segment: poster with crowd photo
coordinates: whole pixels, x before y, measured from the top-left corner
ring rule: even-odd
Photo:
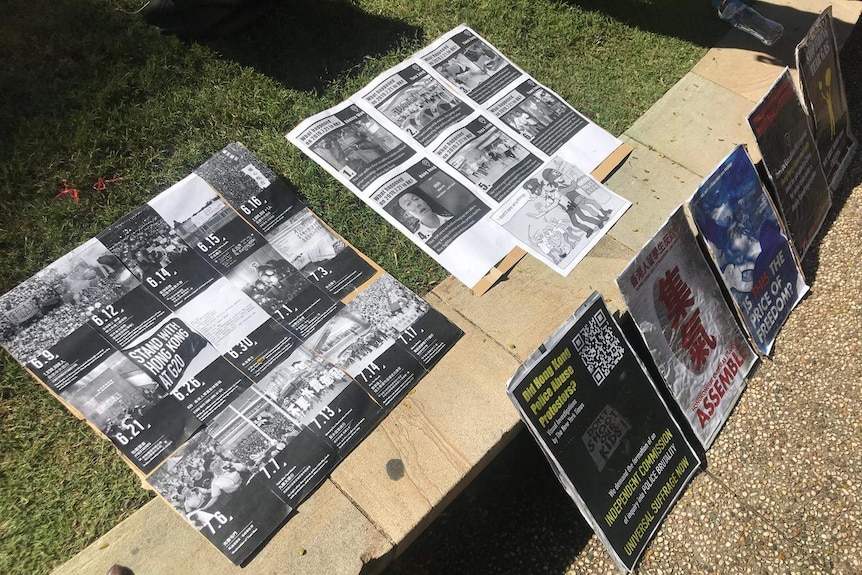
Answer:
[[[618,567],[627,573],[633,569],[672,506],[701,465],[701,461],[661,397],[658,389],[625,339],[600,295],[595,292],[516,372],[507,385],[507,392],[525,424],[547,457],[558,478],[610,553]]]
[[[106,309],[111,316],[115,310],[124,307],[123,298],[140,288],[138,280],[97,240],[92,239],[57,260],[0,298],[0,341],[18,361],[25,364],[42,352],[50,348],[86,323],[94,324]]]
[[[486,117],[478,116],[450,134],[438,144],[433,153],[444,161],[477,187],[485,196],[496,203],[503,201],[542,161],[498,128]]]
[[[157,196],[148,203],[171,227],[174,232],[178,235],[215,269],[224,275],[251,253],[266,243],[263,237],[250,226],[216,194],[206,181],[192,173]]]
[[[562,275],[567,275],[599,241],[631,205],[629,201],[611,191],[574,165],[557,156],[534,171],[492,214],[492,219],[518,239],[526,250]]]
[[[485,40],[467,27],[462,25],[446,34],[431,45],[419,53],[419,58],[450,84],[477,103],[481,105],[524,74]]]
[[[800,261],[807,252],[820,228],[832,203],[830,191],[804,111],[797,96],[789,70],[785,69],[761,101],[748,117],[748,121],[755,135],[773,189],[778,210],[784,221]]]
[[[689,207],[698,230],[705,241],[711,258],[741,317],[753,342],[762,354],[769,354],[778,332],[793,309],[808,290],[789,241],[785,236],[774,207],[762,186],[756,170],[744,148],[738,145],[701,185],[689,201]]]
[[[362,293],[308,340],[305,345],[314,352],[341,369],[352,377],[378,401],[385,407],[391,407],[411,389],[426,372],[421,362],[411,353],[396,342],[398,336],[384,322],[376,321],[376,313],[385,302],[373,295],[361,299]]]
[[[833,25],[831,5],[822,12],[796,49],[796,61],[799,72],[803,98],[826,177],[832,190],[836,190],[854,155],[857,143],[851,129],[846,95],[840,63],[840,57]]]
[[[229,204],[238,212],[261,234],[265,235],[288,219],[297,211],[305,207],[294,188],[278,176],[241,144],[234,142],[225,147],[193,172],[205,181]]]
[[[207,429],[207,433],[223,448],[228,450],[243,467],[256,474],[260,484],[268,487],[293,509],[318,486],[336,466],[339,460],[334,446],[308,429],[299,425],[290,417],[284,407],[295,409],[294,404],[286,402],[283,390],[275,386],[260,387],[253,385],[216,418]]]
[[[308,209],[304,208],[269,233],[266,237],[271,246],[286,260],[301,272],[308,280],[335,300],[340,300],[348,296],[378,273],[378,269],[349,245],[343,239],[332,232]]]
[[[536,148],[548,156],[559,156],[588,173],[597,168],[620,143],[618,139],[586,118],[550,89],[529,78],[524,80],[487,107],[490,112]]]
[[[744,390],[747,376],[757,358],[726,302],[690,227],[684,209],[680,206],[657,233],[640,251],[617,279],[617,284],[633,319],[644,338],[661,375],[698,439],[706,450],[710,447]]]
[[[325,293],[276,252],[272,245],[266,244],[248,257],[227,274],[227,278],[274,318],[284,325],[301,341],[310,335],[324,322],[333,316],[341,306],[340,302],[335,302]]]
[[[292,142],[307,154],[313,157],[339,181],[360,191],[366,190],[371,183],[399,165],[409,160],[416,152],[350,100],[303,121],[289,136]]]
[[[384,274],[357,298],[350,302],[350,308],[353,313],[364,318],[395,338],[397,343],[412,353],[419,361],[425,369],[430,369],[463,335],[463,331],[423,300],[388,274]]]
[[[209,287],[219,276],[215,269],[199,256],[151,206],[145,205],[115,223],[97,236],[100,241],[139,279],[142,284],[173,312]]]
[[[282,407],[289,419],[299,426],[306,427],[335,447],[340,458],[346,456],[382,419],[384,412],[358,384],[340,369],[304,348],[300,348],[256,385],[266,396]]]
[[[202,424],[141,367],[123,352],[115,351],[88,373],[61,391],[60,396],[87,418],[89,422],[105,434],[133,465],[146,475],[183,444]]]
[[[235,564],[240,565],[287,519],[292,509],[261,480],[261,475],[248,467],[240,456],[235,455],[212,437],[206,429],[193,437],[148,478],[150,485],[177,511],[227,557]]]
[[[357,93],[356,100],[367,104],[423,147],[426,147],[444,131],[462,120],[474,112],[472,107],[426,72],[417,61],[408,60],[397,67],[389,70],[370,83],[367,87]]]

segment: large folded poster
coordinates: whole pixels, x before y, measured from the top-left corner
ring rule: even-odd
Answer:
[[[483,292],[485,275],[517,246],[537,254],[536,240],[499,226],[489,215],[523,186],[530,176],[556,156],[586,174],[609,162],[617,164],[626,145],[582,116],[557,95],[531,78],[468,27],[460,25],[414,56],[383,73],[347,101],[305,120],[286,137],[467,286]],[[554,261],[554,269],[568,271],[580,258],[575,254],[596,242],[584,242],[561,267]],[[555,257],[543,252],[542,259],[550,263]]]
[[[747,119],[754,133],[773,189],[778,210],[784,221],[795,250],[801,260],[811,245],[823,222],[831,205],[831,194],[805,114],[797,95],[789,71],[785,69]]]
[[[701,465],[701,461],[664,402],[657,388],[622,334],[600,295],[595,292],[516,372],[507,385],[507,392],[525,424],[542,449],[561,483],[611,554],[618,567],[626,573],[633,569],[668,512]]]
[[[840,63],[839,53],[833,25],[831,5],[821,13],[809,31],[796,48],[796,60],[799,73],[803,99],[810,120],[820,158],[830,187],[835,191],[854,155],[857,144],[851,129],[846,95]]]
[[[701,185],[688,202],[695,224],[706,243],[709,254],[720,273],[720,277],[731,296],[738,313],[755,345],[762,354],[769,354],[778,332],[792,310],[809,290],[768,195],[764,191],[756,170],[743,147],[737,146]]]
[[[632,317],[644,338],[661,375],[702,445],[709,448],[740,397],[745,386],[746,377],[757,358],[729,308],[689,225],[683,208],[679,207],[656,234],[642,249],[616,280]]]
[[[461,330],[338,236],[306,208],[291,189],[241,145],[231,144],[187,177],[0,298],[0,343],[57,397],[115,444],[125,459],[164,498],[232,561],[241,565],[462,336]]]

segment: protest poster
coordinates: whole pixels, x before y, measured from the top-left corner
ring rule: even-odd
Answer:
[[[573,165],[556,156],[535,170],[518,189],[493,212],[492,219],[521,241],[527,251],[562,275],[567,275],[599,241],[631,205],[629,201],[616,194]]]
[[[744,390],[747,376],[757,358],[726,302],[690,227],[681,205],[655,235],[640,251],[616,280],[627,307],[644,340],[661,375],[698,439],[706,450],[710,447]]]
[[[490,219],[490,212],[524,183],[529,175],[553,155],[603,179],[630,152],[630,148],[568,105],[563,98],[533,79],[469,27],[461,25],[409,58],[380,75],[345,102],[309,118],[288,133],[287,138],[475,293],[482,294],[521,257],[531,244],[510,234]],[[359,161],[366,156],[370,165]]]
[[[631,572],[670,509],[701,465],[701,460],[675,420],[650,377],[624,337],[599,294],[595,292],[516,372],[507,385],[507,392],[525,424],[543,451],[561,483],[623,572]]]
[[[463,332],[322,223],[279,178],[241,145],[231,144],[186,178],[0,297],[0,343],[65,405],[111,441],[134,470],[233,562],[242,564],[459,339]]]
[[[219,444],[205,429],[190,439],[181,449],[150,476],[149,481],[154,490],[227,557],[235,564],[242,564],[287,518],[292,509],[262,482],[260,474],[256,474],[243,462],[243,458],[234,454],[227,448]]]
[[[810,131],[807,118],[798,98],[789,70],[785,69],[748,117],[748,121],[755,135],[772,188],[778,211],[783,219],[797,255],[801,261],[813,241],[825,219],[832,202],[829,187],[818,154],[816,145]]]
[[[835,191],[855,153],[857,143],[851,129],[845,88],[840,63],[840,56],[835,35],[832,17],[832,9],[829,5],[817,18],[809,31],[796,48],[796,62],[802,90],[802,99],[810,121],[822,165],[831,189]]]
[[[688,202],[696,227],[705,241],[710,256],[752,340],[761,354],[769,355],[778,332],[792,310],[807,292],[808,288],[789,241],[785,235],[769,196],[765,193],[756,170],[744,148],[738,145],[702,183]]]

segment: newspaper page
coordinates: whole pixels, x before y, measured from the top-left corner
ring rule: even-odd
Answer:
[[[698,439],[706,450],[711,446],[745,388],[746,377],[757,358],[726,302],[690,227],[681,205],[656,234],[640,251],[616,280],[631,315],[644,338],[661,375]]]
[[[823,222],[832,203],[830,191],[804,111],[800,103],[788,69],[782,73],[761,101],[748,117],[748,121],[753,131],[772,185],[778,210],[786,225],[795,250],[801,260],[811,245]]]
[[[574,165],[555,157],[534,171],[518,189],[493,212],[492,218],[521,242],[527,251],[562,275],[567,275],[599,241],[631,205],[629,201],[611,191]]]
[[[846,94],[840,63],[840,57],[834,30],[831,5],[819,15],[809,31],[796,48],[796,61],[799,72],[803,103],[806,108],[825,174],[832,190],[836,190],[854,155],[857,144],[850,126]]]
[[[650,377],[622,334],[600,295],[595,293],[519,368],[507,385],[507,392],[525,424],[543,451],[562,484],[623,572],[631,572],[666,515],[701,465],[701,460],[675,420]]]
[[[700,186],[688,203],[695,223],[706,244],[710,256],[717,269],[753,342],[762,354],[769,355],[778,332],[792,310],[808,291],[803,275],[769,197],[764,191],[756,170],[744,148],[738,145]]]

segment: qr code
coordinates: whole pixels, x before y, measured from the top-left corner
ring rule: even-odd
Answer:
[[[631,424],[615,409],[610,405],[606,405],[582,436],[582,440],[597,467],[598,471],[602,471],[625,435],[631,428]]]
[[[613,332],[609,320],[603,311],[599,310],[577,334],[573,340],[574,346],[586,367],[592,376],[597,386],[601,384],[623,357],[624,351],[620,340]]]

